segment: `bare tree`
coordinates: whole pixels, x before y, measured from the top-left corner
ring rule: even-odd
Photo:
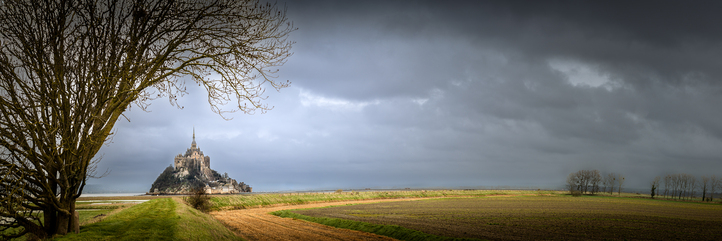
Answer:
[[[618,189],[618,193],[620,196],[623,188],[623,184],[625,180],[625,177],[623,175],[619,174],[617,178],[617,183],[619,184]]]
[[[674,185],[672,198],[681,198],[682,188],[682,178],[681,174],[672,175],[673,187]]]
[[[590,174],[588,170],[581,170],[577,172],[577,174],[579,178],[581,187],[581,191],[584,193],[587,193],[591,183],[590,176]]]
[[[670,186],[670,191],[669,196],[672,198],[674,198],[676,191],[676,182],[675,175],[669,174]]]
[[[687,196],[687,194],[689,183],[689,179],[687,178],[687,174],[679,174],[679,178],[678,178],[680,183],[679,185],[680,187],[678,199],[682,199]]]
[[[651,183],[651,194],[650,192],[651,198],[655,198],[654,197],[659,186],[660,178],[658,175]]]
[[[672,176],[670,174],[666,174],[664,177],[664,197],[667,198],[669,193],[669,189],[671,185],[671,180]]]
[[[702,200],[705,201],[707,200],[707,191],[709,187],[710,179],[709,177],[703,176],[701,178],[700,187],[702,191]]]
[[[720,187],[720,179],[718,178],[714,175],[712,175],[710,179],[709,189],[710,189],[709,195],[709,199],[710,201],[714,201],[714,195],[718,187]]]
[[[602,179],[600,172],[597,170],[592,170],[588,172],[589,174],[589,178],[591,186],[591,194],[593,194],[599,191],[599,186]]]
[[[687,174],[678,174],[679,188],[678,193],[679,191],[678,199],[692,199],[695,195],[695,191],[697,187],[697,180],[693,175]]]
[[[94,0],[69,1],[63,0],[31,1],[0,0],[0,144],[0,235],[7,239],[30,233],[40,240],[67,232],[74,224],[75,200],[82,192],[88,178],[94,175],[94,157],[111,134],[114,125],[132,103],[144,111],[152,99],[167,97],[172,105],[176,105],[177,97],[185,94],[184,77],[188,77],[207,90],[210,108],[220,115],[238,110],[250,114],[272,109],[263,103],[265,85],[280,90],[290,83],[275,81],[276,66],[282,65],[291,54],[292,42],[287,40],[288,34],[295,29],[286,17],[286,11],[273,4],[265,4],[255,0],[168,1],[154,0]],[[220,108],[231,101],[238,108],[228,111]]]
[[[689,181],[688,188],[688,198],[689,200],[693,199],[696,195],[695,194],[698,184],[698,182],[695,176],[691,175],[688,175],[688,183]]]
[[[612,173],[608,173],[610,174],[607,174],[606,179],[608,183],[609,187],[609,191],[610,195],[613,194],[615,185],[616,185],[616,174]]]
[[[570,173],[567,178],[566,183],[566,185],[571,194],[575,193],[573,192],[575,191],[579,191],[580,185],[579,177],[578,177],[577,173]]]
[[[686,185],[686,179],[684,174],[678,174],[677,180],[678,184],[678,188],[677,192],[678,192],[677,198],[680,199],[682,199],[683,195],[685,195]]]
[[[593,194],[599,190],[599,184],[602,179],[599,170],[581,170],[574,173],[570,173],[567,179],[567,186],[571,192],[577,190],[582,193],[586,193],[588,192]]]

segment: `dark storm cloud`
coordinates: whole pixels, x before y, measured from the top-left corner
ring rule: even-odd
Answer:
[[[362,6],[333,1],[320,3],[292,3],[299,20],[311,23],[300,36],[323,40],[299,43],[320,47],[314,50],[323,52],[322,46],[337,45],[358,46],[345,51],[366,55],[369,51],[357,51],[353,50],[385,51],[385,54],[366,56],[349,55],[343,52],[333,51],[337,58],[351,61],[355,58],[372,59],[363,63],[372,64],[400,54],[407,61],[389,61],[388,71],[405,71],[404,66],[410,65],[420,67],[432,63],[445,71],[419,68],[415,70],[425,73],[443,72],[449,74],[472,64],[465,61],[475,52],[464,51],[470,49],[453,49],[452,45],[467,42],[474,48],[487,46],[520,55],[525,59],[545,61],[547,57],[577,58],[615,70],[627,81],[643,81],[658,78],[675,82],[681,81],[680,77],[695,72],[718,75],[720,44],[721,29],[717,23],[722,19],[716,12],[722,8],[721,3],[699,4],[660,1],[610,2],[571,1],[565,2],[522,1],[464,2],[449,3],[427,2],[368,2]],[[404,52],[403,46],[395,45],[394,40],[412,45],[425,44],[411,51]],[[369,69],[361,65],[354,68],[360,70]],[[321,72],[336,72],[332,68]],[[336,67],[345,67],[344,62]]]
[[[636,140],[645,123],[661,129],[701,128],[719,138],[718,111],[705,105],[719,101],[719,84],[720,27],[714,23],[722,20],[716,12],[720,4],[690,4],[675,2],[501,2],[449,3],[388,3],[303,9],[315,12],[307,15],[327,24],[310,28],[311,36],[335,40],[331,44],[342,45],[349,51],[358,45],[371,51],[379,50],[384,53],[367,56],[340,55],[367,64],[396,63],[368,69],[363,65],[333,65],[341,68],[337,76],[334,69],[316,72],[316,80],[301,84],[324,94],[364,99],[385,98],[387,93],[396,96],[407,95],[421,97],[435,88],[451,92],[446,96],[459,97],[444,106],[458,109],[458,116],[468,117],[471,110],[505,119],[528,121],[542,125],[545,131],[560,138],[574,138],[624,145]],[[571,60],[595,67],[596,71],[621,87],[611,91],[598,88],[584,88],[570,85],[566,77],[549,67],[549,59]],[[465,90],[455,90],[448,82],[469,82]],[[325,13],[338,16],[337,21],[323,21]],[[375,72],[381,70],[383,75],[360,74],[371,69]],[[343,26],[348,31],[327,31]],[[407,78],[393,79],[399,73]],[[329,86],[328,82],[341,82]]]
[[[327,64],[320,64],[306,69],[309,76],[298,83],[327,95],[342,95],[347,98],[368,99],[396,96],[422,96],[433,88],[444,87],[446,82],[480,77],[503,78],[486,73],[491,57],[511,58],[511,63],[501,64],[500,68],[516,68],[520,65],[530,65],[541,70],[538,74],[549,75],[545,69],[550,59],[567,59],[594,66],[611,80],[645,94],[656,95],[645,90],[671,84],[674,89],[685,85],[694,88],[707,88],[710,82],[718,90],[717,82],[720,77],[718,56],[722,53],[719,40],[720,29],[715,23],[722,19],[715,13],[719,6],[697,5],[674,2],[526,2],[503,2],[441,3],[370,3],[360,6],[334,2],[325,2],[321,4],[298,4],[299,21],[318,23],[307,28],[298,41],[314,46]],[[539,94],[549,96],[542,99],[530,99],[528,93],[512,93],[537,105],[569,105],[577,102],[579,98],[569,99],[572,95],[585,95],[579,91],[555,92],[563,91],[549,85],[566,85],[563,75],[551,80],[527,77],[526,81],[550,90]],[[324,41],[303,41],[305,36]],[[328,56],[322,47],[331,48]],[[655,95],[642,99],[655,99]],[[510,112],[502,106],[502,112]]]
[[[114,142],[100,151],[106,153],[100,168],[112,168],[113,174],[97,182],[136,179],[139,186],[147,186],[190,142],[191,127],[196,125],[198,145],[211,159],[211,167],[252,185],[256,191],[380,187],[447,187],[508,185],[558,187],[569,172],[591,168],[628,175],[630,186],[642,187],[657,174],[684,172],[700,175],[718,174],[722,152],[722,113],[715,103],[722,103],[722,87],[719,57],[722,53],[721,4],[717,2],[615,1],[543,1],[397,2],[292,1],[287,4],[289,18],[300,29],[292,34],[295,53],[280,71],[280,78],[292,80],[292,87],[279,92],[269,91],[268,103],[276,108],[265,115],[233,115],[234,121],[225,121],[211,112],[200,87],[178,101],[186,107],[179,111],[161,100],[155,101],[149,114],[133,109],[128,115],[132,122],[120,120]]]

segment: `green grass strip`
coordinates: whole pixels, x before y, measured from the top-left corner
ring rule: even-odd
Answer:
[[[534,195],[547,194],[557,195],[563,192],[559,191],[542,191],[520,190],[413,190],[409,191],[356,191],[313,193],[275,193],[251,195],[236,195],[212,196],[211,201],[213,210],[254,208],[279,204],[288,204],[293,205],[322,202],[350,201],[357,200],[388,199],[416,198],[431,197],[476,197],[492,195],[517,195],[530,194]]]
[[[78,234],[70,234],[55,240],[173,240],[176,227],[179,217],[175,213],[176,204],[171,198],[150,200],[144,203],[135,205],[129,208],[107,218],[101,222],[81,227],[81,232]]]
[[[177,231],[175,234],[177,240],[245,240],[236,235],[217,220],[211,216],[182,203],[178,203],[176,211],[180,217],[178,222]],[[177,202],[179,198],[175,198]]]
[[[479,240],[481,239],[461,238],[456,238],[440,236],[425,233],[415,230],[402,227],[395,225],[382,225],[342,219],[332,218],[312,217],[295,213],[290,210],[283,210],[279,211],[273,212],[271,214],[281,217],[299,219],[334,227],[354,230],[377,234],[401,240],[414,241],[466,241]]]
[[[191,208],[175,199],[169,198],[155,199],[128,208],[110,216],[99,222],[81,227],[80,234],[69,234],[54,240],[242,240],[217,221],[208,215]]]

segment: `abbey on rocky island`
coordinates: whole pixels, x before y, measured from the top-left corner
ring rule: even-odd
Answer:
[[[212,175],[212,171],[210,168],[210,156],[204,156],[203,152],[198,148],[195,139],[195,132],[193,129],[193,140],[190,148],[188,148],[185,154],[179,154],[175,157],[174,162],[174,167],[178,174],[179,175],[189,175],[192,170],[199,170],[202,177],[206,178],[210,178]]]
[[[149,194],[187,194],[199,189],[203,189],[207,194],[219,194],[249,192],[253,191],[251,187],[242,182],[238,183],[235,179],[230,178],[226,172],[223,176],[210,168],[210,157],[205,155],[198,147],[195,140],[195,130],[193,130],[193,139],[190,147],[186,150],[185,154],[178,154],[174,159],[174,163],[163,171],[152,185]]]

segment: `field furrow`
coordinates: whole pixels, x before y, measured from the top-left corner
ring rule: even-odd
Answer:
[[[329,219],[337,219],[381,225],[395,225],[433,235],[457,238],[469,238],[491,240],[616,240],[621,239],[644,240],[722,240],[722,205],[705,203],[674,202],[661,200],[600,197],[538,196],[497,196],[480,198],[448,198],[410,202],[382,203],[314,209],[292,210],[291,212],[302,215],[291,217],[336,225]]]
[[[327,206],[366,203],[419,200],[419,198],[410,198],[408,199],[380,200],[348,201],[340,202],[308,204],[236,210],[211,212],[211,215],[239,235],[248,240],[359,240],[396,240],[391,238],[364,232],[336,228],[314,223],[286,218],[282,218],[269,214],[271,212],[290,209],[309,208],[322,207]]]

